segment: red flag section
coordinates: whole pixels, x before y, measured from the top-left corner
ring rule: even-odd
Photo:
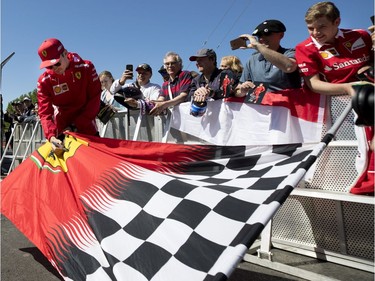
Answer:
[[[304,120],[312,122],[319,122],[319,113],[320,107],[324,106],[324,101],[320,101],[325,97],[312,91],[307,88],[302,88],[300,89],[288,89],[282,90],[275,92],[268,92],[264,93],[262,97],[255,102],[252,103],[270,106],[280,106],[290,109],[291,115]],[[226,99],[227,102],[245,102],[247,99],[247,97],[239,98],[235,98],[231,97]]]
[[[196,117],[189,115],[190,109],[190,103],[183,103],[175,107],[173,111],[173,117],[171,121],[171,127],[207,142],[218,145],[242,145],[246,144],[259,145],[265,145],[295,143],[316,143],[321,140],[325,108],[326,97],[304,89],[293,89],[276,92],[264,92],[258,95],[252,96],[248,94],[245,98],[235,98],[231,97],[223,100],[208,101],[206,113],[200,117]]]

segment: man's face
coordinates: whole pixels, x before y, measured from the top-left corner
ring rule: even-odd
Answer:
[[[181,70],[182,66],[181,63],[178,62],[174,56],[168,56],[164,61],[164,67],[167,71],[167,72],[170,76],[175,77],[177,73]]]
[[[281,39],[282,39],[283,35],[283,33],[281,32],[276,33],[272,32],[267,34],[262,34],[258,36],[258,41],[262,44],[266,45],[269,48],[273,50],[277,50],[279,48]]]
[[[107,76],[102,76],[98,79],[100,79],[100,83],[101,83],[102,90],[106,89],[109,90],[113,82],[111,78]]]
[[[151,76],[152,76],[150,71],[145,70],[141,69],[140,68],[137,72],[137,80],[140,85],[144,85],[148,83],[150,80]]]
[[[320,44],[329,43],[333,43],[336,35],[338,31],[338,27],[340,23],[340,18],[336,19],[333,23],[325,17],[322,17],[307,25],[308,30],[310,35],[311,36]]]
[[[212,58],[208,57],[198,57],[196,61],[196,65],[199,71],[203,73],[206,71],[211,71],[214,67],[215,69],[214,60]]]
[[[60,55],[60,59],[58,63],[54,65],[47,67],[47,69],[52,70],[54,73],[62,75],[68,67],[69,65],[69,61],[67,57],[65,56],[67,55],[66,51]]]

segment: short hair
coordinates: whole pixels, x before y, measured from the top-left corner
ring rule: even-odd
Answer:
[[[102,71],[99,75],[99,78],[105,76],[111,79],[113,83],[114,79],[114,78],[111,72],[106,70]]]
[[[308,9],[305,15],[305,21],[308,25],[320,18],[325,17],[331,21],[332,22],[333,22],[338,18],[340,17],[340,12],[333,2],[318,2],[312,6]]]
[[[163,60],[164,60],[168,59],[166,58],[171,56],[181,65],[181,69],[183,67],[182,63],[183,63],[182,59],[176,52],[170,51],[166,53]],[[164,61],[163,62],[164,64]]]

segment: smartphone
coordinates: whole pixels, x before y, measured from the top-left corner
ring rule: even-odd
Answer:
[[[230,41],[230,45],[232,50],[235,50],[240,48],[241,47],[247,47],[247,45],[246,38],[240,37],[235,39],[234,39]]]
[[[133,65],[131,64],[127,64],[126,66],[126,70],[133,71]]]
[[[374,17],[374,15],[370,17],[370,19],[373,25],[375,24]]]

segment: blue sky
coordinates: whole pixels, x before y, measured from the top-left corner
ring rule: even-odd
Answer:
[[[36,51],[43,40],[50,37],[55,37],[61,40],[67,50],[78,53],[82,58],[91,60],[99,73],[104,70],[110,70],[116,79],[120,76],[127,63],[137,65],[145,62],[151,65],[154,71],[152,82],[161,84],[162,80],[158,70],[162,64],[165,53],[171,50],[179,53],[183,60],[185,69],[196,70],[196,65],[188,60],[199,48],[212,48],[217,52],[218,60],[224,55],[237,55],[244,64],[253,50],[230,50],[229,41],[244,33],[251,33],[258,24],[266,19],[280,19],[286,26],[287,30],[281,45],[285,47],[293,47],[308,36],[304,18],[306,9],[318,1],[304,0],[257,0],[191,0],[187,1],[157,0],[132,1],[126,0],[108,0],[104,1],[92,0],[66,0],[62,1],[48,0],[1,0],[1,62],[14,51],[15,53],[2,70],[2,80],[1,91],[4,101],[4,108],[14,99],[35,89],[37,80],[43,70],[39,69],[40,59]],[[341,12],[341,28],[360,28],[367,29],[370,24],[370,16],[374,14],[374,0],[340,0],[335,2]]]

